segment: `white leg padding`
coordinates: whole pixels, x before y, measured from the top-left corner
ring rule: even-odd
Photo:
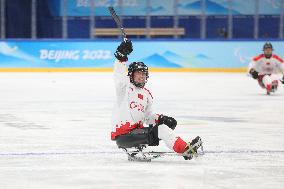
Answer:
[[[264,76],[262,80],[265,86],[269,85],[270,84],[271,85],[273,81],[277,81],[278,79],[278,77],[276,75],[272,74],[271,76],[267,75]]]
[[[172,151],[173,149],[173,147],[177,139],[177,137],[172,129],[171,129],[167,126],[163,124],[158,126],[158,138],[164,141],[167,147],[171,149]]]
[[[278,81],[280,79],[277,77],[278,76],[273,74],[269,77],[271,78],[271,82],[276,81]]]
[[[265,86],[270,85],[271,85],[272,81],[271,76],[267,75],[265,75],[262,80]]]

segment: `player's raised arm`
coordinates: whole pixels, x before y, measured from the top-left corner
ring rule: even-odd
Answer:
[[[128,60],[128,55],[133,51],[132,47],[132,43],[130,40],[126,40],[122,42],[121,43],[117,48],[116,52],[114,54],[116,58],[116,60],[114,66],[114,78],[115,84],[117,89],[125,86],[129,79],[128,78],[126,72],[126,63]]]

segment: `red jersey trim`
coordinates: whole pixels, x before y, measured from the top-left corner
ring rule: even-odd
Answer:
[[[253,58],[254,62],[255,61],[261,60],[260,59],[265,57],[264,54],[261,54]]]
[[[281,59],[278,55],[274,55],[271,57],[277,60],[282,63],[284,62],[283,59]]]
[[[156,125],[160,122],[160,114],[155,114],[157,115],[157,119],[154,120]]]
[[[151,93],[148,89],[144,88],[142,89],[144,89],[148,92],[152,99],[153,99],[153,97]]]
[[[127,122],[123,124],[122,122],[120,126],[116,125],[116,127],[117,127],[115,132],[111,132],[111,140],[115,140],[116,137],[120,135],[126,134],[133,130],[133,129],[140,128],[144,128],[143,124],[141,123],[143,122],[136,123],[132,125],[130,125],[130,122]]]

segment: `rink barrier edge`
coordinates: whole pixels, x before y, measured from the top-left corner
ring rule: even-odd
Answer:
[[[0,68],[0,72],[112,72],[114,68]],[[237,73],[246,72],[246,68],[150,68],[150,72],[226,72]]]

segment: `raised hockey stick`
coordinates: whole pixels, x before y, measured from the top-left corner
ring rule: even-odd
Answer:
[[[108,7],[109,11],[112,16],[112,17],[116,23],[118,28],[120,29],[121,33],[122,36],[125,41],[127,39],[125,31],[120,20],[115,11],[113,7]]]

